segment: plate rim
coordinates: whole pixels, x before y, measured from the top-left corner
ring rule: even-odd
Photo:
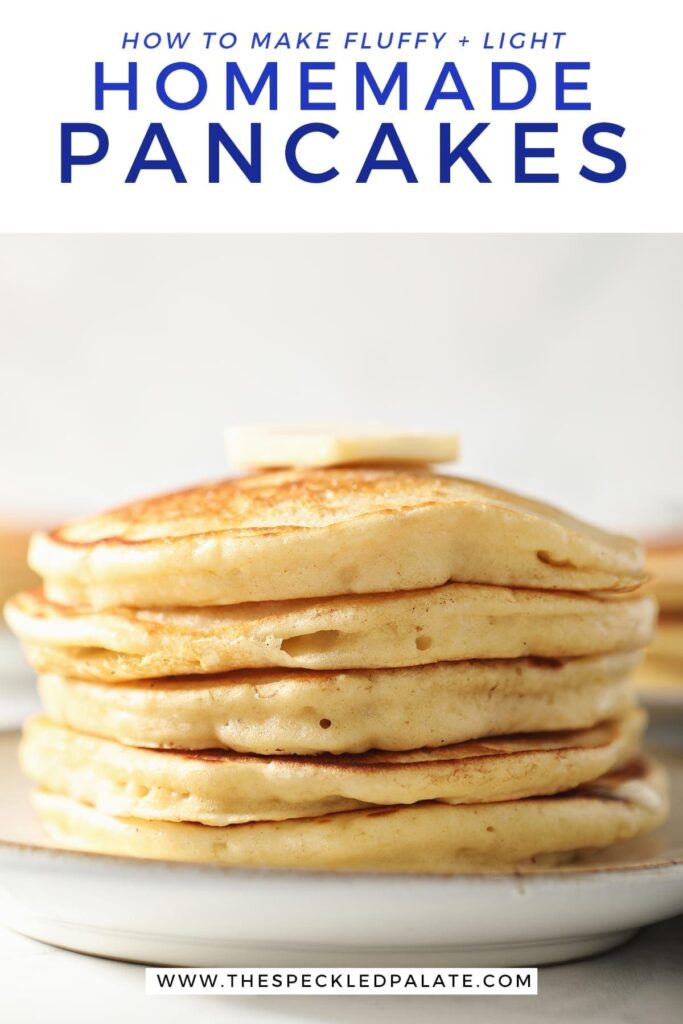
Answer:
[[[68,863],[78,862],[106,867],[107,863],[131,871],[145,867],[186,872],[209,877],[219,876],[244,880],[296,881],[301,884],[310,879],[335,882],[353,880],[364,884],[379,880],[397,883],[408,881],[426,886],[444,882],[453,885],[480,882],[492,886],[526,883],[533,881],[568,884],[589,878],[616,878],[620,876],[671,874],[683,880],[683,854],[658,863],[635,863],[631,865],[589,865],[582,869],[574,867],[558,868],[542,868],[530,871],[504,871],[475,873],[439,872],[397,872],[334,870],[300,870],[252,866],[243,867],[170,859],[150,858],[72,849],[63,847],[34,844],[0,838],[0,866],[7,862],[12,854],[29,858],[36,856]]]

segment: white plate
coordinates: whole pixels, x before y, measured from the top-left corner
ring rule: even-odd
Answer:
[[[50,847],[30,814],[26,786],[16,766],[16,734],[0,737],[0,787],[4,812],[0,832],[0,918],[22,934],[68,949],[135,961],[192,966],[318,966],[507,966],[540,964],[592,955],[619,944],[645,925],[683,912],[683,759],[669,750],[664,758],[674,778],[674,818],[655,835],[611,849],[581,867],[522,875],[468,876],[405,876],[241,870],[76,853]]]

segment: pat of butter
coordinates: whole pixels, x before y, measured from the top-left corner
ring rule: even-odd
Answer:
[[[457,435],[416,432],[396,432],[380,428],[364,428],[276,426],[262,426],[231,427],[227,432],[226,439],[229,460],[235,468],[248,469],[287,467],[321,467],[353,464],[396,463],[431,464],[455,461],[460,453]]]

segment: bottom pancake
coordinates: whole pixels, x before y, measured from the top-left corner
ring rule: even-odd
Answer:
[[[454,805],[443,802],[427,802],[409,806],[342,812],[314,818],[216,827],[182,822],[154,822],[110,816],[67,797],[43,791],[34,793],[35,806],[51,838],[68,848],[110,854],[241,867],[437,873],[518,870],[565,862],[580,852],[606,847],[651,830],[665,819],[668,807],[666,777],[662,769],[652,762],[637,761],[592,783],[561,795],[489,804]]]
[[[37,716],[26,722],[20,753],[23,770],[41,788],[73,798],[109,814],[152,820],[196,822],[213,826],[317,816],[365,807],[447,800],[454,803],[485,803],[544,795],[571,789],[605,774],[636,755],[646,715],[638,708],[626,715],[587,730],[511,736],[404,752],[373,751],[356,755],[262,756],[215,750],[190,752],[138,749],[82,734]]]

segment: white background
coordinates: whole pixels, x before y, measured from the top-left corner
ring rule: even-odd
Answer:
[[[222,435],[225,425],[238,422],[344,420],[459,430],[463,441],[462,471],[542,496],[608,525],[652,531],[683,520],[682,292],[683,239],[679,236],[106,236],[0,237],[1,392],[0,403],[0,514],[40,520],[93,510],[143,494],[227,472]]]
[[[317,0],[244,0],[222,5],[209,0],[121,0],[93,5],[91,0],[38,0],[5,6],[0,44],[0,95],[2,99],[2,160],[0,164],[0,230],[13,231],[565,231],[677,231],[683,229],[680,177],[682,154],[679,109],[680,34],[676,29],[674,0],[651,0],[644,6],[619,0],[485,0],[372,0],[321,3]],[[190,31],[198,36],[203,30],[236,31],[242,40],[254,30],[369,30],[449,31],[450,48],[444,51],[390,52],[255,53],[242,48],[221,53],[191,47],[182,51],[121,51],[124,31]],[[250,185],[236,169],[227,169],[221,184],[207,184],[206,127],[211,119],[223,122],[243,146],[252,115],[264,125],[264,183]],[[560,185],[513,184],[513,122],[560,120],[555,167],[561,174]],[[239,60],[249,77],[275,55],[280,60],[282,109],[275,113],[247,107],[228,115],[223,100],[225,59]],[[626,135],[616,142],[628,154],[629,168],[621,182],[603,186],[580,179],[582,131],[589,123],[606,120],[625,125]],[[77,168],[71,186],[59,183],[59,126],[61,121],[94,121],[106,125],[112,143],[106,161],[96,167]],[[380,81],[398,59],[410,60],[410,111],[399,113],[394,102],[359,113],[353,110],[353,62],[367,58]],[[437,142],[439,120],[452,121],[455,140],[478,121],[493,121],[474,148],[494,183],[481,185],[461,166],[450,185],[438,185]],[[158,103],[154,84],[161,67],[178,58],[205,66],[210,82],[208,99],[195,110],[174,113]],[[490,115],[489,68],[491,59],[528,61],[538,74],[539,90],[532,107]],[[304,184],[286,170],[283,153],[285,139],[298,124],[325,119],[340,129],[339,138],[307,142],[301,156],[315,166],[328,167],[331,153],[341,176],[326,185]],[[380,121],[394,120],[421,182],[408,185],[397,171],[377,172],[366,186],[354,182]],[[124,185],[125,176],[150,121],[163,121],[189,181],[175,185],[169,172],[146,171],[136,185]],[[593,110],[554,113],[551,83],[555,58],[592,62],[589,78]],[[297,107],[297,67],[301,59],[336,60],[334,111],[302,112]],[[503,51],[483,54],[479,47],[486,31],[567,31],[567,41],[560,52]],[[457,62],[477,109],[468,114],[456,103],[425,114],[424,107],[439,68],[447,58]],[[108,76],[117,79],[127,74],[127,61],[139,60],[140,110],[129,113],[122,93],[108,93],[104,112],[94,111],[94,61],[103,59]],[[465,50],[454,42],[464,33],[473,41]]]

